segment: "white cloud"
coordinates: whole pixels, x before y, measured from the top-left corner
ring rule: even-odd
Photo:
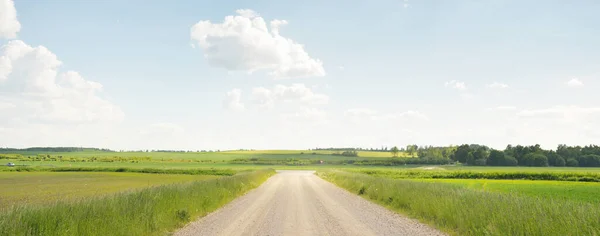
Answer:
[[[59,72],[62,63],[53,53],[43,46],[32,47],[19,40],[13,40],[0,48],[0,102],[14,104],[10,112],[12,117],[27,123],[33,122],[50,123],[85,123],[121,121],[124,115],[119,107],[99,96],[102,90],[102,85],[96,82],[86,80],[78,73],[74,71]]]
[[[18,33],[22,27],[17,19],[17,13],[14,4],[13,0],[0,0],[0,38],[16,38]]]
[[[239,89],[234,89],[228,92],[227,92],[226,96],[223,102],[224,107],[231,110],[236,111],[241,111],[245,110],[245,106],[244,105],[241,101],[241,90]]]
[[[315,93],[311,89],[302,84],[294,84],[290,86],[281,85],[277,85],[272,89],[268,89],[263,87],[259,87],[253,88],[252,94],[254,102],[264,107],[273,107],[276,102],[296,102],[304,104],[317,105],[323,105],[329,103],[329,99],[328,95]]]
[[[345,67],[344,66],[340,66],[337,68],[341,71],[345,70]]]
[[[494,83],[486,85],[489,88],[500,89],[504,89],[510,87],[506,84],[497,82],[494,82]]]
[[[445,83],[445,87],[447,87],[459,90],[466,90],[467,88],[465,83],[459,81],[453,80]]]
[[[567,86],[572,87],[581,87],[585,84],[582,81],[577,78],[574,78],[570,79],[567,83],[566,82]]]
[[[242,70],[250,73],[260,70],[268,70],[270,75],[276,78],[282,78],[324,76],[325,72],[322,61],[310,57],[302,45],[289,38],[282,37],[279,32],[281,27],[289,23],[284,20],[274,20],[270,22],[270,30],[264,19],[252,10],[245,9],[235,11],[239,14],[235,16],[226,16],[223,23],[213,23],[209,21],[200,21],[191,28],[191,38],[197,41],[199,46],[204,50],[204,54],[209,63],[214,66],[225,68],[229,70]]]

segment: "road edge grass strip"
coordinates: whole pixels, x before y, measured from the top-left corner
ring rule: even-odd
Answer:
[[[69,202],[58,202],[52,205],[40,206],[25,206],[16,208],[0,213],[0,235],[165,235],[193,220],[206,215],[236,198],[257,187],[274,174],[274,170],[269,169],[243,173],[236,175],[181,184],[175,184],[149,188],[134,192],[118,194],[98,199]]]
[[[408,180],[383,178],[371,176],[364,174],[339,171],[319,171],[316,175],[347,190],[388,208],[436,227],[452,235],[596,235],[600,235],[600,207],[593,204],[551,199],[545,199],[490,192],[476,191],[447,184],[417,182]]]
[[[587,182],[600,182],[600,173],[584,173],[562,172],[485,172],[463,171],[434,171],[412,170],[383,170],[349,169],[348,172],[353,172],[367,174],[373,176],[400,179],[413,179],[417,178],[421,179],[425,178],[436,179],[489,179],[520,180],[541,180],[564,181]]]
[[[6,168],[0,169],[0,171],[17,172],[127,172],[138,173],[161,174],[177,174],[200,175],[209,175],[230,176],[235,175],[238,171],[230,169],[168,169],[146,168],[138,168],[116,167],[17,167],[15,168]]]

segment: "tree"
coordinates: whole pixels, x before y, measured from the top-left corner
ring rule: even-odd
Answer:
[[[391,152],[393,156],[394,157],[398,157],[399,150],[397,146],[395,146],[391,148]]]
[[[585,167],[600,167],[600,157],[599,155],[589,154],[587,155],[582,156],[580,162],[579,161],[580,166]]]
[[[487,162],[488,165],[495,166],[500,166],[504,165],[505,161],[505,157],[504,152],[496,150],[492,150],[490,153],[489,158]]]
[[[460,162],[461,163],[467,163],[467,158],[469,153],[471,153],[471,149],[468,144],[464,144],[460,146],[459,146],[454,153],[454,156],[455,160]]]
[[[575,159],[574,158],[570,158],[566,160],[566,166],[572,167],[576,167],[579,166],[579,162]]]

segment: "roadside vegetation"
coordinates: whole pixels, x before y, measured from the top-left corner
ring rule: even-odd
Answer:
[[[16,207],[0,212],[0,235],[163,235],[187,223],[216,209],[248,191],[258,186],[275,172],[271,170],[260,170],[251,172],[240,173],[236,175],[179,184],[166,185],[113,195],[100,198],[82,199],[74,201],[59,201],[41,206],[35,205],[25,205]]]
[[[596,204],[566,199],[542,197],[537,196],[489,191],[483,191],[462,186],[442,183],[432,183],[372,176],[365,174],[331,170],[324,170],[317,173],[321,177],[337,185],[361,196],[399,212],[433,225],[453,235],[600,235],[600,209]]]

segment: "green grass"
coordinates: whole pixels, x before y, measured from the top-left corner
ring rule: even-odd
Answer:
[[[207,214],[246,192],[258,186],[274,173],[273,169],[242,173],[237,175],[170,185],[147,188],[137,191],[109,196],[103,198],[85,199],[77,201],[60,201],[42,206],[28,205],[11,209],[0,213],[0,235],[165,235],[190,221]]]
[[[541,180],[537,181],[527,180],[498,180],[476,179],[416,179],[417,182],[443,183],[461,186],[467,188],[482,191],[517,194],[529,196],[549,199],[568,200],[600,204],[600,183],[592,182],[575,182],[553,181],[545,181]]]
[[[124,191],[130,191],[153,186],[217,178],[217,176],[201,175],[153,174],[100,172],[0,172],[0,210],[16,206],[27,204],[46,204],[55,202],[60,200],[65,201],[89,198]]]
[[[431,167],[425,167],[398,169],[366,168],[348,168],[347,170],[351,172],[361,173],[381,177],[400,179],[511,179],[534,180],[576,181],[587,182],[600,182],[600,172],[589,172],[590,169],[584,168],[578,168],[578,171],[541,171],[545,169],[535,169],[536,171],[530,170],[526,167],[516,168],[510,169],[513,171],[500,171],[494,168],[485,171],[465,170],[448,170],[441,168]]]
[[[476,190],[450,184],[418,182],[409,180],[388,178],[371,176],[364,174],[339,171],[319,171],[317,175],[339,186],[391,209],[435,226],[453,235],[600,235],[600,209],[597,204],[585,203],[567,200],[545,198]]]

